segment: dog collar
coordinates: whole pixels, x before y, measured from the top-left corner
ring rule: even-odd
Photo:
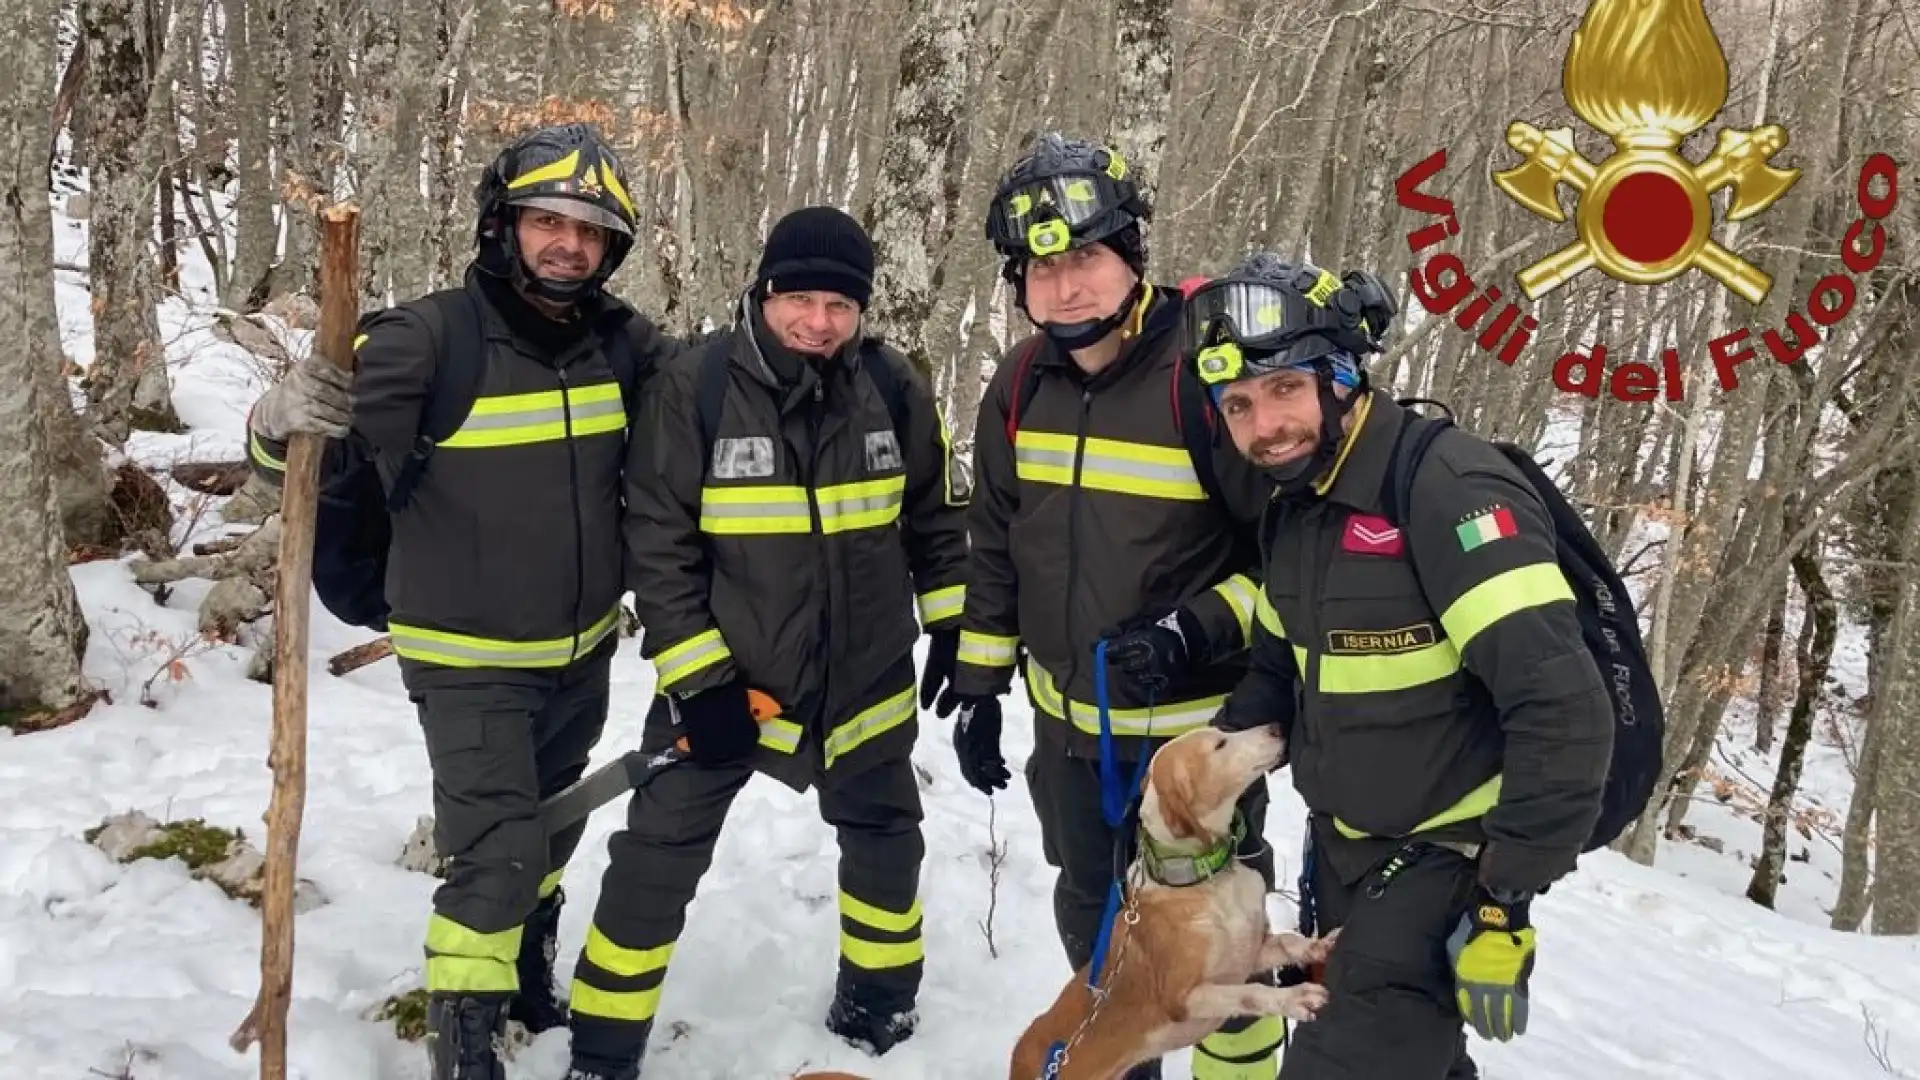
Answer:
[[[1139,831],[1139,856],[1148,878],[1160,885],[1177,888],[1199,884],[1216,876],[1232,863],[1239,846],[1246,834],[1246,821],[1236,808],[1229,834],[1197,854],[1173,854],[1160,851],[1149,833],[1143,827]]]

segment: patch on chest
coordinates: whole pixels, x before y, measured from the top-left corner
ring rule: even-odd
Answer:
[[[1402,532],[1383,517],[1360,514],[1356,514],[1348,518],[1342,540],[1342,549],[1347,552],[1360,554],[1399,557],[1404,556],[1404,541]]]
[[[902,468],[902,455],[893,429],[868,431],[865,436],[865,454],[867,469],[871,472],[885,472]]]
[[[714,444],[711,472],[714,478],[724,480],[771,477],[774,473],[774,451],[772,439],[766,436],[719,438]]]
[[[1381,631],[1369,630],[1328,630],[1328,655],[1378,655],[1404,653],[1434,645],[1437,639],[1436,626],[1431,622],[1422,622],[1398,629]]]

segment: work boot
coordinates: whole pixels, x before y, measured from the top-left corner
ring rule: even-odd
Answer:
[[[1121,1080],[1161,1080],[1162,1076],[1161,1059],[1156,1058],[1136,1065],[1122,1076]]]
[[[512,999],[508,1014],[509,1019],[520,1024],[532,1035],[567,1025],[565,1006],[557,999],[553,977],[560,910],[564,902],[564,892],[557,888],[550,896],[540,901],[525,923],[516,965],[519,990]]]
[[[841,982],[826,1017],[826,1026],[832,1033],[876,1056],[882,1056],[893,1047],[911,1037],[918,1022],[912,1000],[902,1000],[874,989]]]
[[[504,1035],[507,994],[463,994],[448,992],[435,992],[429,996],[427,1038],[432,1080],[505,1080],[504,1068],[499,1059],[497,1047]]]

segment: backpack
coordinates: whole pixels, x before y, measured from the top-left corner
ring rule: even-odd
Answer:
[[[321,604],[342,623],[385,632],[390,611],[385,595],[388,553],[392,538],[391,516],[405,508],[437,445],[459,429],[473,406],[486,368],[479,302],[465,288],[450,288],[399,305],[423,320],[435,345],[435,364],[415,443],[407,455],[396,463],[380,457],[358,432],[328,443],[322,466],[316,508],[312,582]],[[626,332],[619,332],[606,339],[606,352],[630,411],[639,375]],[[363,312],[356,327],[356,345],[375,317],[383,311]]]
[[[729,381],[728,371],[732,335],[721,335],[708,346],[701,359],[696,384],[696,420],[702,441],[703,461],[711,463]],[[896,440],[904,453],[908,444],[907,429],[908,408],[905,389],[892,367],[879,352],[880,338],[864,337],[860,350],[861,367],[868,375],[885,404],[893,425]]]
[[[1186,449],[1198,481],[1211,500],[1222,506],[1226,505],[1215,467],[1214,455],[1219,439],[1215,411],[1205,389],[1189,364],[1176,362],[1170,379],[1169,396],[1176,428]],[[1017,358],[1014,380],[1015,393],[1008,412],[1005,429],[1009,445],[1015,445],[1020,417],[1037,393],[1042,373],[1032,365],[1045,338],[1036,333],[1028,339]]]
[[[1560,489],[1527,451],[1510,442],[1490,443],[1524,475],[1550,514],[1559,564],[1574,593],[1582,639],[1608,687],[1614,720],[1614,737],[1600,814],[1582,851],[1591,851],[1609,845],[1642,813],[1654,789],[1662,765],[1665,722],[1663,706],[1642,639],[1632,598],[1612,563]],[[1418,466],[1430,444],[1453,424],[1450,417],[1426,417],[1409,410],[1398,437],[1382,495],[1388,521],[1403,528]],[[1426,399],[1402,399],[1399,404],[1407,406]]]

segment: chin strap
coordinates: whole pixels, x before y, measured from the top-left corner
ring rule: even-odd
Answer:
[[[1343,422],[1370,388],[1364,373],[1351,394],[1344,401],[1335,394],[1332,370],[1324,364],[1315,366],[1322,420],[1320,434],[1313,453],[1307,458],[1267,472],[1276,480],[1279,494],[1290,497],[1304,493],[1310,488],[1321,494],[1345,439],[1357,436],[1357,430],[1348,433]]]
[[[1106,338],[1131,318],[1146,295],[1145,279],[1138,279],[1114,313],[1104,318],[1073,323],[1039,323],[1040,328],[1058,348],[1069,351],[1087,348]],[[1020,297],[1022,310],[1025,311],[1024,293]]]

